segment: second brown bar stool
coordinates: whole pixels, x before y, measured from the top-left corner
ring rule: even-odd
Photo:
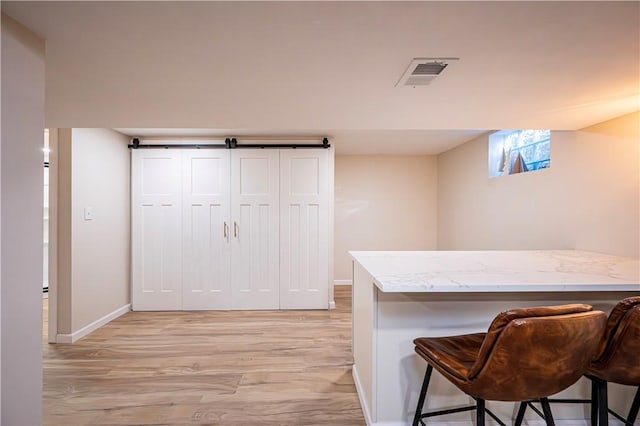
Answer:
[[[487,332],[452,337],[418,338],[414,340],[415,350],[428,364],[413,422],[414,426],[424,424],[422,419],[466,410],[477,409],[477,426],[484,426],[485,411],[499,421],[491,412],[485,409],[485,400],[504,401],[541,400],[547,425],[553,425],[553,418],[546,398],[572,385],[583,375],[597,350],[605,330],[607,318],[603,312],[593,311],[590,305],[573,304],[569,305],[517,309],[501,313],[494,319]],[[476,405],[427,413],[422,412],[433,367],[457,387],[476,400]]]
[[[587,375],[592,381],[592,425],[599,423],[602,426],[608,425],[608,413],[610,412],[628,426],[633,426],[637,417],[640,406],[640,296],[625,299],[619,302],[614,308],[609,316],[604,342],[604,348],[596,360],[592,362],[587,371]],[[607,382],[633,386],[637,387],[635,397],[626,419],[614,412],[608,409],[607,392]]]

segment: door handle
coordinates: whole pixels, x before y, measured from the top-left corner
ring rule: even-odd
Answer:
[[[238,222],[234,221],[234,237],[238,238],[238,228],[237,223]]]
[[[223,235],[226,240],[228,237],[228,226],[225,220],[224,222],[223,231]]]

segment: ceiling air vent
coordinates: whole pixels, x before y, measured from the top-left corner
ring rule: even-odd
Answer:
[[[428,85],[448,67],[452,61],[456,61],[460,58],[414,58],[405,72],[396,85],[396,87],[401,86],[421,86]]]

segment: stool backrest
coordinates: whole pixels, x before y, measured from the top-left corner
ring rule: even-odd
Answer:
[[[605,380],[616,383],[636,386],[640,385],[640,297],[632,297],[619,302],[609,316],[602,352],[592,364],[591,368],[598,370],[598,375]]]
[[[512,320],[536,317],[548,317],[592,311],[592,306],[584,304],[570,304],[568,305],[552,306],[525,308],[509,310],[498,314],[492,322],[480,350],[477,361],[469,372],[469,378],[472,379],[478,374],[483,367],[494,346],[496,341],[506,326],[510,324]]]
[[[593,311],[589,305],[564,305],[558,306],[519,309],[500,314],[493,322],[481,347],[477,361],[471,369],[468,377],[475,387],[481,387],[488,400],[519,401],[549,396],[558,392],[573,384],[583,375],[598,349],[605,332],[607,317],[602,311]]]
[[[599,359],[610,344],[612,339],[616,333],[618,327],[629,310],[635,306],[640,305],[640,296],[634,296],[622,300],[616,304],[616,305],[609,315],[604,339],[603,339],[601,351],[598,356]]]

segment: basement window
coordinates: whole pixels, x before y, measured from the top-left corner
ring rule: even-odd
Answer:
[[[550,167],[550,138],[551,134],[550,130],[540,130],[529,129],[525,130],[506,130],[495,132],[489,136],[489,177],[496,177],[545,169]]]

